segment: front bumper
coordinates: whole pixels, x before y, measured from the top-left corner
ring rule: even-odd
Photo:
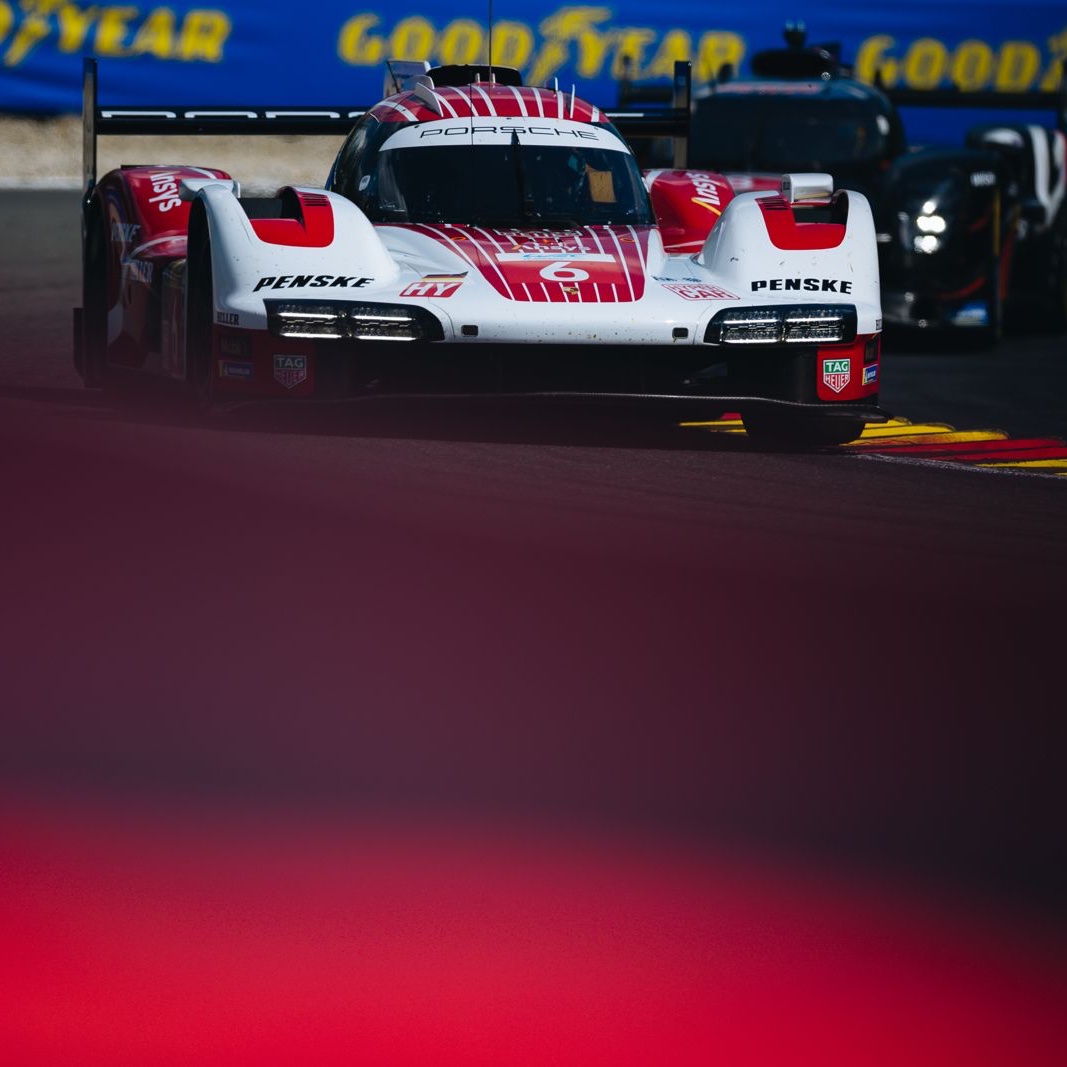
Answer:
[[[858,338],[850,345],[602,345],[474,344],[307,338],[279,338],[264,331],[215,327],[213,368],[215,394],[252,398],[290,397],[327,400],[390,394],[497,395],[664,398],[800,405],[817,410],[874,409],[877,402],[880,349],[877,336]]]

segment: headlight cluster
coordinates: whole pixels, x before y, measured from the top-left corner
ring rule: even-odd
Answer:
[[[704,336],[705,343],[731,345],[782,344],[812,344],[849,342],[855,340],[857,325],[857,314],[854,306],[828,306],[809,305],[734,309],[721,310],[708,325]]]
[[[443,332],[438,319],[425,309],[399,305],[339,302],[267,301],[268,330],[274,335],[287,338],[403,341],[442,340]]]
[[[936,253],[942,246],[948,223],[944,215],[937,213],[937,205],[932,201],[926,201],[919,213],[914,216],[907,212],[898,212],[898,218],[901,229],[902,243],[906,246],[910,245],[914,252],[925,254]]]

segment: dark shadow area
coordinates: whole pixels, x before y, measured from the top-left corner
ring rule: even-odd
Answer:
[[[691,421],[709,421],[725,414],[706,400],[681,401],[640,399],[405,396],[368,397],[338,402],[290,401],[221,402],[211,413],[198,412],[184,389],[171,383],[133,378],[107,390],[27,388],[0,388],[0,397],[68,409],[72,417],[140,425],[201,428],[212,432],[464,442],[474,443],[733,453],[836,452],[834,448],[811,448],[755,444],[742,432],[713,432],[679,424]]]
[[[996,345],[982,339],[973,332],[963,329],[903,327],[886,324],[883,333],[883,355],[921,357],[934,355],[941,356],[979,356],[988,354]]]

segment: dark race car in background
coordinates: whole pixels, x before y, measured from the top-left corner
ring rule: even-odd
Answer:
[[[1063,88],[1057,93],[977,93],[887,90],[855,80],[833,46],[806,46],[802,27],[787,27],[785,48],[762,51],[751,58],[751,77],[737,78],[727,68],[713,83],[693,93],[689,164],[726,173],[737,192],[763,188],[785,169],[831,172],[837,186],[863,190],[873,206],[878,234],[883,314],[887,325],[967,330],[987,341],[997,339],[1005,322],[1024,328],[1058,331],[1067,327],[1067,105]],[[1030,109],[1054,114],[1054,126],[1017,120],[973,126],[956,146],[909,146],[899,108],[914,106]],[[625,87],[621,104],[632,105],[642,97],[642,86]]]

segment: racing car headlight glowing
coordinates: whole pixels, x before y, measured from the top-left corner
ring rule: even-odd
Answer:
[[[775,343],[780,339],[781,327],[781,315],[779,309],[760,309],[730,310],[719,313],[709,326],[705,340],[714,343]],[[717,336],[711,336],[715,327]]]
[[[856,326],[854,315],[850,324],[848,316],[842,309],[817,307],[809,310],[801,308],[791,310],[785,315],[783,340],[787,343],[837,342],[854,339]],[[847,336],[851,330],[851,336]]]
[[[267,301],[268,330],[274,335],[288,338],[408,341],[443,339],[443,331],[437,319],[425,309],[399,305],[339,302]]]
[[[915,220],[915,229],[918,231],[913,240],[913,247],[916,252],[928,254],[938,251],[942,243],[941,235],[945,233],[947,226],[946,220],[942,215],[926,213],[918,215]]]
[[[704,343],[730,345],[843,343],[855,340],[857,325],[856,308],[850,305],[836,306],[803,305],[794,306],[721,310],[710,322],[705,332]]]
[[[916,220],[916,228],[923,233],[934,234],[939,234],[944,233],[947,225],[946,221],[943,216],[935,214],[919,215]]]
[[[268,324],[271,333],[283,337],[294,338],[345,337],[343,316],[335,305],[323,304],[283,304],[275,302],[267,302]]]

